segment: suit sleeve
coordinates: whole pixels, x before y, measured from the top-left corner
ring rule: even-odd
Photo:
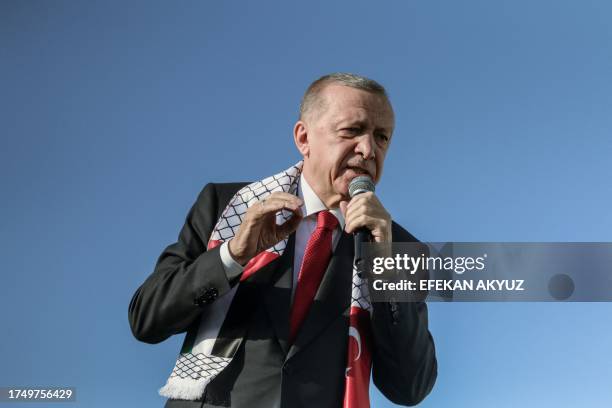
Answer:
[[[236,280],[233,276],[228,276],[220,255],[220,247],[207,251],[207,243],[217,220],[218,206],[217,192],[214,184],[207,184],[201,192],[187,215],[185,223],[180,232],[177,242],[170,245],[164,250],[158,259],[153,272],[135,292],[129,305],[128,315],[132,333],[138,340],[149,343],[158,343],[175,334],[183,332],[200,316],[202,308],[229,291]]]
[[[409,406],[418,404],[430,393],[437,378],[437,363],[433,338],[428,329],[428,314],[426,302],[420,301],[413,302],[373,302],[372,326],[374,342],[373,359],[373,382],[382,393],[391,401],[397,404]],[[399,228],[397,232],[393,230],[394,242],[417,241],[406,231]]]

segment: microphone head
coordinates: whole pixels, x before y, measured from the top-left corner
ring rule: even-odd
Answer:
[[[349,185],[349,195],[351,198],[359,194],[367,192],[375,192],[375,186],[373,180],[368,176],[363,176],[358,176],[352,179]]]

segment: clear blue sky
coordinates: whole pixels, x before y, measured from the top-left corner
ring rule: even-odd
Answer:
[[[78,388],[78,407],[163,406],[157,391],[171,370],[183,336],[152,346],[134,340],[128,327],[127,306],[134,291],[152,271],[160,251],[175,240],[189,208],[205,182],[261,179],[299,160],[290,136],[300,97],[310,80],[333,71],[351,71],[376,78],[388,88],[397,114],[397,127],[378,194],[395,219],[423,241],[612,241],[612,114],[612,4],[607,1],[370,1],[299,2],[5,1],[0,2],[0,176],[2,185],[0,247],[2,251],[0,385],[72,385]],[[436,341],[440,370],[436,387],[421,407],[612,407],[612,304],[430,304],[430,327]],[[392,407],[372,388],[373,407]]]

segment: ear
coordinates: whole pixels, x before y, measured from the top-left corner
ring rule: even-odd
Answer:
[[[303,157],[308,157],[310,149],[309,148],[309,144],[307,126],[305,122],[299,119],[294,126],[293,133],[294,137],[294,141],[297,148]]]

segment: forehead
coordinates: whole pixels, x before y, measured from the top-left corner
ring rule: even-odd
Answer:
[[[332,123],[357,121],[362,122],[370,122],[375,127],[384,128],[390,131],[394,128],[394,116],[392,108],[388,100],[382,95],[375,94],[367,91],[342,85],[330,84],[321,91],[320,96],[324,109],[321,115],[321,119]]]

